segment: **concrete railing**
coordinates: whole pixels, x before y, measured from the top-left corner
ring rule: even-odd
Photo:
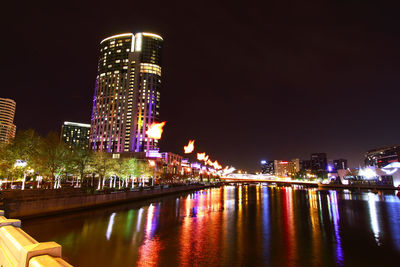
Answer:
[[[0,266],[5,267],[34,267],[51,267],[72,266],[61,258],[61,246],[54,242],[46,242],[40,243],[27,234],[20,228],[21,224],[21,220],[11,219],[7,219],[4,215],[4,211],[0,210]]]

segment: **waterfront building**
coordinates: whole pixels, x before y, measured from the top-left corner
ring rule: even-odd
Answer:
[[[290,161],[274,160],[274,166],[275,176],[282,177],[293,177],[296,173],[300,171],[300,161],[298,158]]]
[[[11,141],[15,136],[16,130],[16,126],[14,123],[14,119],[16,107],[16,103],[14,100],[6,98],[0,98],[0,143],[7,143]]]
[[[392,186],[396,187],[400,186],[400,162],[394,162],[380,168],[373,166],[368,166],[355,169],[356,168],[338,169],[338,176],[342,184],[349,184],[379,185]]]
[[[158,35],[144,32],[134,34],[130,33],[120,34],[108,37],[100,42],[100,58],[98,64],[98,71],[93,102],[93,108],[91,122],[90,143],[91,149],[115,153],[122,153],[126,152],[143,153],[158,149],[158,140],[147,137],[146,132],[150,124],[160,121],[161,66],[161,58],[163,39]]]
[[[180,174],[182,171],[182,156],[169,152],[163,152],[165,153],[161,153],[161,157],[164,163],[163,166],[163,172],[166,174]]]
[[[326,171],[328,166],[327,155],[326,153],[312,153],[311,156],[311,169],[315,171]]]
[[[87,149],[89,148],[89,141],[90,129],[91,125],[82,123],[72,122],[65,121],[62,126],[61,131],[61,139],[70,149],[74,149],[78,148]]]
[[[268,160],[262,160],[261,163],[261,173],[264,174],[268,174],[273,175],[275,173],[274,164],[274,160],[266,161]]]
[[[347,163],[347,159],[335,159],[337,160],[333,160],[333,166],[334,170],[345,169],[349,168],[348,167]]]
[[[365,165],[368,166],[374,166],[380,168],[381,168],[391,163],[396,162],[400,162],[400,145],[395,145],[393,146],[385,147],[369,150],[365,155]]]

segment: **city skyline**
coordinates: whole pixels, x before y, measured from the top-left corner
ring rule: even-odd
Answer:
[[[197,148],[208,152],[224,164],[231,164],[240,168],[256,170],[261,159],[281,159],[304,158],[315,152],[326,152],[329,159],[346,158],[351,166],[362,164],[364,154],[370,149],[398,144],[399,127],[393,123],[397,118],[395,100],[398,96],[399,38],[395,33],[398,18],[394,12],[398,8],[378,4],[349,2],[326,5],[321,3],[308,7],[302,4],[276,6],[274,14],[270,12],[267,3],[253,7],[237,4],[227,7],[216,2],[211,9],[204,5],[194,9],[189,6],[172,6],[162,3],[154,9],[148,9],[146,4],[137,4],[132,10],[126,6],[103,20],[97,20],[97,15],[105,13],[107,8],[72,4],[76,9],[55,10],[39,9],[31,13],[28,3],[5,34],[15,40],[20,32],[26,33],[19,42],[9,46],[9,52],[5,56],[6,76],[1,97],[14,99],[18,105],[15,120],[18,129],[34,128],[42,133],[57,129],[64,120],[89,123],[99,49],[99,43],[103,38],[123,32],[152,32],[163,36],[166,45],[163,60],[163,87],[167,93],[162,97],[161,120],[167,121],[161,145],[163,151],[182,153],[182,146],[190,139],[196,139]],[[23,62],[30,71],[20,76],[18,62]],[[55,60],[54,55],[62,55],[62,63]]]

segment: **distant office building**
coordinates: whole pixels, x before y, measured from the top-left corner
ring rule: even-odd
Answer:
[[[120,34],[108,37],[100,42],[100,58],[98,64],[98,71],[93,101],[93,109],[91,123],[90,145],[92,149],[113,153],[134,152],[145,152],[158,149],[158,140],[147,137],[146,131],[153,122],[160,122],[161,64],[161,58],[163,39],[158,35],[144,32],[134,34],[130,33]]]
[[[400,146],[396,144],[396,146],[383,147],[381,148],[375,149],[368,151],[365,155],[365,165],[368,166],[374,166],[380,168],[381,168],[393,162],[399,162],[400,156]]]
[[[301,160],[300,163],[300,169],[306,171],[310,171],[312,168],[312,164],[311,160]]]
[[[16,130],[16,125],[13,124],[14,120],[15,113],[16,107],[16,103],[14,100],[5,98],[0,98],[0,143],[7,143],[11,141],[15,136]]]
[[[333,166],[334,170],[346,169],[348,168],[347,161],[346,159],[335,159],[337,160],[333,160]]]
[[[67,144],[70,149],[74,149],[78,148],[87,149],[89,148],[89,143],[90,129],[91,125],[89,124],[80,123],[72,122],[67,122],[67,121],[62,125],[61,134],[61,138],[64,143]]]
[[[326,171],[328,166],[327,155],[326,153],[314,153],[312,154],[311,155],[311,169],[316,171],[321,170]]]
[[[263,160],[262,162],[261,160],[261,170],[262,174],[269,174],[274,175],[275,173],[274,164],[274,160],[270,160],[270,161]]]
[[[281,177],[293,177],[295,174],[296,173],[300,171],[300,160],[298,159],[294,159],[290,161],[274,160],[274,165],[275,175]]]

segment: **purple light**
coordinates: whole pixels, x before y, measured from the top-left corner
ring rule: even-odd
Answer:
[[[146,152],[146,157],[151,158],[160,158],[162,157],[161,152],[160,154],[158,150],[150,150]]]
[[[193,163],[192,162],[191,167],[194,168],[200,169],[201,168],[201,164],[197,163]]]

